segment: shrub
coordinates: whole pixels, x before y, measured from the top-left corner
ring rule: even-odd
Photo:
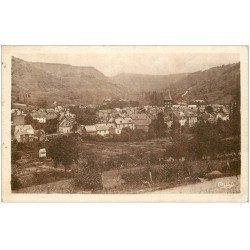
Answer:
[[[123,173],[121,177],[127,184],[136,184],[140,183],[144,181],[149,181],[149,175],[148,171],[144,170],[140,171],[133,172]]]
[[[98,167],[94,164],[90,164],[89,161],[87,165],[84,164],[74,172],[74,182],[76,187],[78,188],[82,188],[86,190],[93,190],[91,191],[99,190],[103,188],[102,181],[102,177]]]
[[[241,174],[241,161],[239,160],[232,160],[229,165],[229,173],[232,174],[238,175]]]
[[[12,173],[11,176],[11,190],[16,190],[21,188],[22,186],[21,182],[19,178],[16,173]]]

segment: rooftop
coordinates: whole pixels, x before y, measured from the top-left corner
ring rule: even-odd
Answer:
[[[164,100],[168,101],[172,101],[172,98],[169,90],[165,92],[167,93],[164,95]]]

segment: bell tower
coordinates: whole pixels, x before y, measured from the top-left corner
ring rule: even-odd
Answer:
[[[165,95],[164,98],[164,103],[165,111],[171,111],[172,105],[172,98],[169,90],[168,90]]]

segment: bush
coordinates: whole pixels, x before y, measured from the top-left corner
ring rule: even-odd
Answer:
[[[135,184],[142,183],[144,181],[149,181],[149,175],[148,171],[144,170],[140,171],[126,173],[123,173],[121,177],[127,184]]]
[[[22,185],[20,180],[18,176],[14,173],[12,173],[11,176],[11,190],[16,190],[22,188]]]
[[[241,174],[241,161],[239,160],[232,160],[229,165],[229,174],[233,174],[237,175]]]
[[[87,165],[83,165],[74,172],[74,182],[76,187],[78,188],[82,188],[85,190],[93,190],[91,191],[99,190],[103,188],[102,181],[102,177],[98,167],[97,168],[94,164],[90,164],[88,163]]]
[[[71,174],[70,173],[60,172],[48,171],[50,172],[38,172],[34,173],[33,185],[39,185],[54,182],[64,179],[70,178],[71,176]]]

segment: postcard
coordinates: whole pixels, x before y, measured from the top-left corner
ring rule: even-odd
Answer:
[[[9,202],[248,202],[248,46],[2,46],[2,201]]]

